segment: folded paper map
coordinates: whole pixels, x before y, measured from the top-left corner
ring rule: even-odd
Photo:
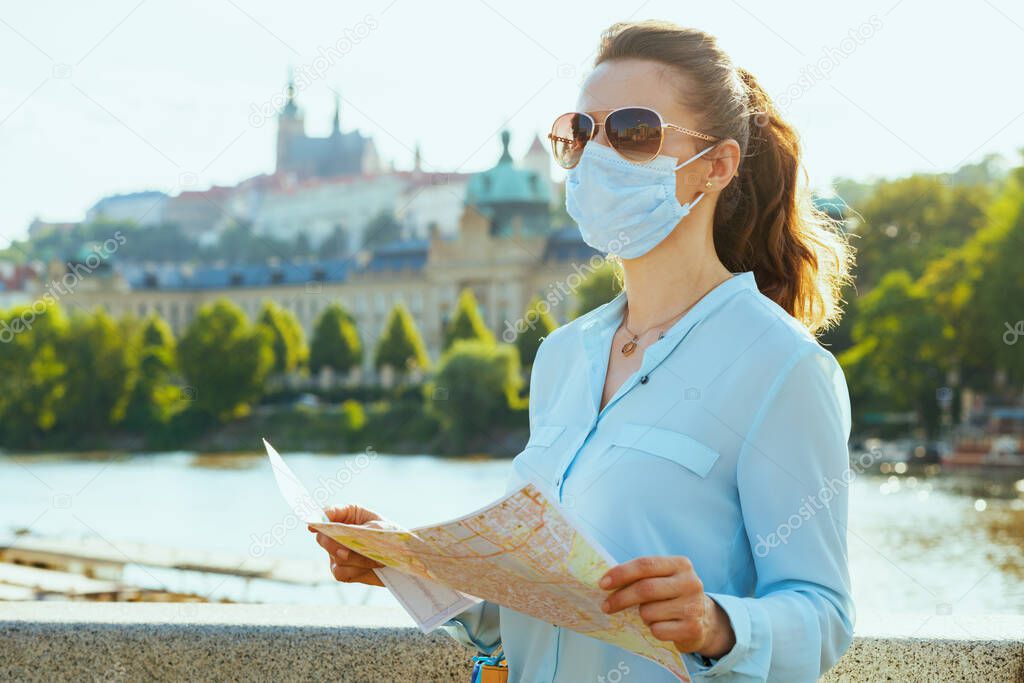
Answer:
[[[530,484],[480,510],[452,521],[410,530],[312,522],[311,526],[343,545],[384,564],[392,572],[430,586],[442,585],[459,595],[475,596],[536,618],[612,644],[659,663],[685,682],[690,680],[681,657],[672,644],[654,638],[634,607],[608,616],[599,608],[608,593],[597,586],[603,574],[616,563],[611,556],[570,522],[555,505]]]
[[[395,569],[385,567],[374,570],[379,579],[412,617],[424,634],[431,631],[455,615],[478,603],[479,599],[454,590],[440,583],[416,575],[403,573]],[[322,509],[272,446],[263,440],[279,490],[298,520],[309,523],[316,522],[329,522]]]

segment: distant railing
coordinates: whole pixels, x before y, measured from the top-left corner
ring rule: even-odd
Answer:
[[[469,681],[469,652],[442,633],[423,636],[402,612],[391,608],[129,603],[29,602],[0,604],[0,679],[24,681],[81,680],[116,681],[188,680],[193,681],[329,681],[389,682]],[[1024,681],[1024,616],[899,616],[889,615],[865,621],[851,649],[823,681],[922,681]]]

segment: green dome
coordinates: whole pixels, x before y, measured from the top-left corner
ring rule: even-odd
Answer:
[[[547,205],[550,201],[550,185],[534,171],[517,167],[509,152],[510,133],[506,130],[501,133],[503,152],[497,164],[489,170],[476,174],[471,177],[467,187],[467,204],[482,208],[497,204],[510,203],[533,203]]]

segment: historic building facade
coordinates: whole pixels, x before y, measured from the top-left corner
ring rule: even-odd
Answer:
[[[312,137],[306,134],[304,113],[297,103],[294,83],[290,80],[287,87],[287,101],[279,116],[276,149],[276,173],[294,176],[298,178],[318,177],[323,178],[350,175],[372,175],[381,171],[379,159],[373,141],[357,131],[342,133],[340,118],[340,100],[336,97],[331,133],[325,138]]]
[[[318,316],[331,302],[341,303],[353,314],[366,347],[374,348],[393,305],[401,300],[416,320],[431,355],[436,358],[441,350],[444,328],[453,311],[461,289],[473,290],[485,320],[499,339],[510,340],[530,300],[537,295],[549,302],[554,317],[564,320],[572,313],[575,285],[599,260],[599,256],[583,243],[574,227],[551,225],[551,188],[547,176],[524,164],[517,164],[508,153],[509,137],[504,134],[502,155],[495,167],[471,177],[455,235],[435,231],[426,238],[399,241],[370,250],[359,250],[350,258],[332,261],[191,267],[178,265],[152,266],[124,264],[82,279],[60,303],[70,309],[104,308],[113,315],[159,313],[179,335],[201,306],[223,297],[232,300],[254,319],[264,300],[271,300],[294,312],[309,335]],[[63,265],[48,275],[52,280],[62,276]],[[368,366],[373,354],[365,355]]]

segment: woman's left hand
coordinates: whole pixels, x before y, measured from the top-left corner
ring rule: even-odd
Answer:
[[[695,653],[711,658],[719,658],[729,652],[735,643],[735,636],[728,618],[723,609],[704,593],[703,586],[689,559],[683,556],[640,557],[616,566],[609,570],[599,582],[600,587],[612,592],[602,605],[602,610],[610,614],[635,606],[639,606],[639,613],[655,638],[673,643],[680,652]]]

